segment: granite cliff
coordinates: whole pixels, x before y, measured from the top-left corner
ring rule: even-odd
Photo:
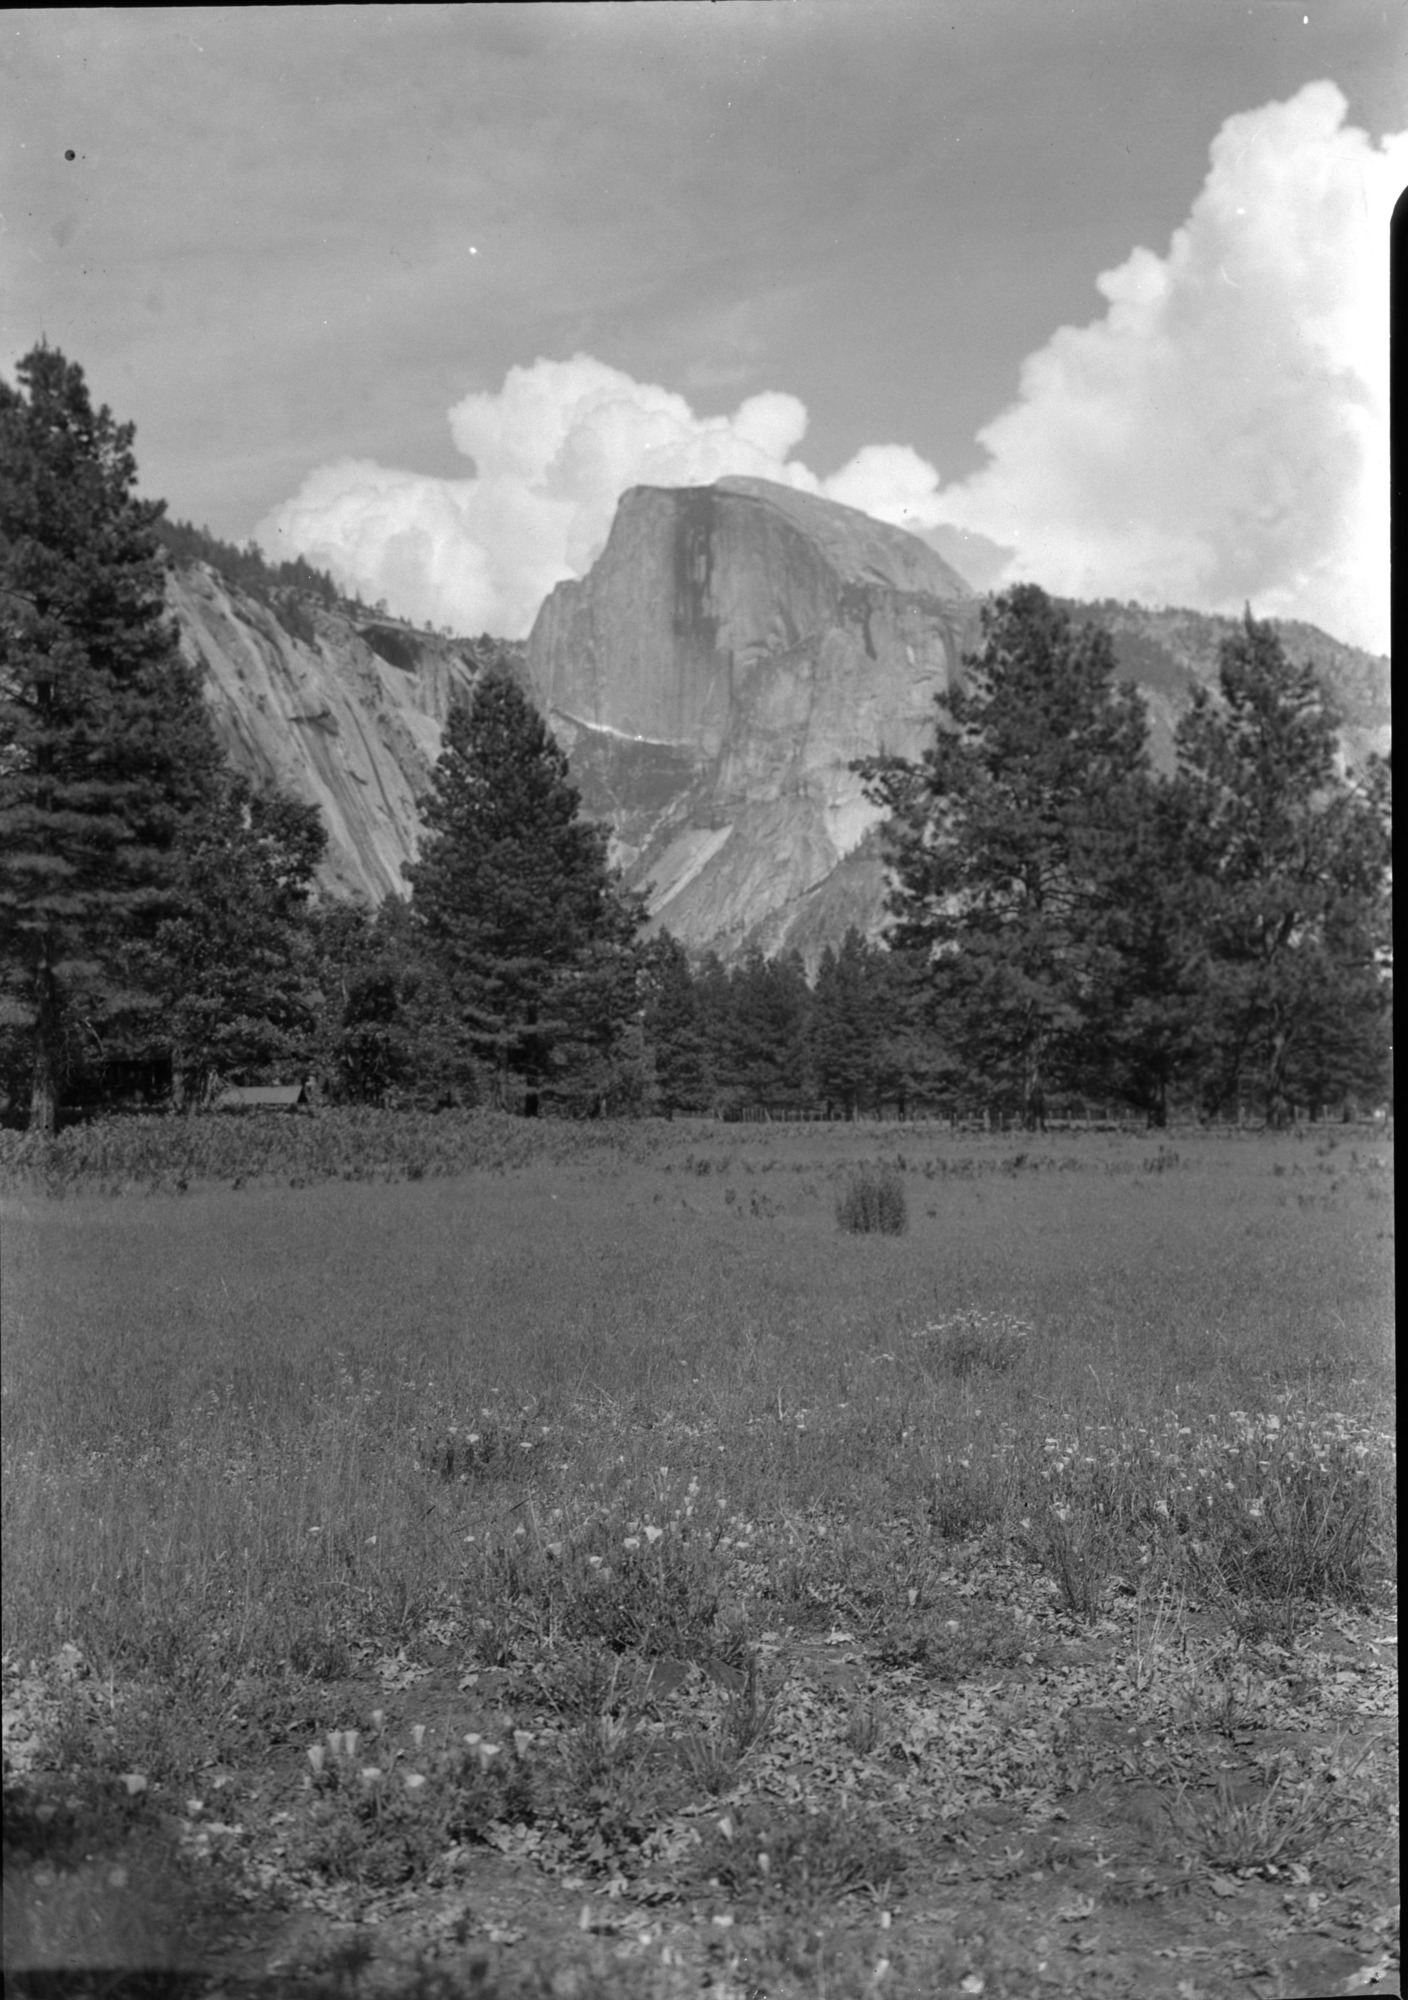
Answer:
[[[759,480],[727,479],[707,489],[634,489],[622,497],[608,542],[588,575],[551,592],[526,643],[502,649],[536,695],[569,756],[586,811],[610,825],[616,856],[632,884],[652,884],[651,915],[692,946],[734,955],[798,947],[810,964],[853,923],[873,934],[881,924],[885,883],[874,814],[849,767],[853,759],[880,751],[918,755],[934,729],[933,696],[950,685],[978,631],[978,598],[926,543],[847,508]],[[219,737],[236,768],[319,806],[330,831],[323,889],[375,901],[402,887],[401,864],[415,852],[420,807],[452,700],[470,693],[492,643],[436,636],[377,612],[284,591],[254,595],[204,561],[174,566],[168,590],[184,650],[201,668]],[[1233,620],[1108,603],[1069,607],[1109,626],[1124,673],[1139,683],[1150,704],[1155,757],[1168,762],[1173,728],[1195,682],[1215,678],[1218,646]],[[1340,707],[1347,756],[1388,748],[1389,665],[1301,624],[1280,628],[1293,656],[1311,659]]]
[[[413,855],[419,828],[418,805],[439,752],[442,727],[454,697],[470,693],[480,666],[474,643],[437,637],[387,618],[362,618],[303,597],[262,602],[203,562],[171,569],[166,590],[183,651],[200,670],[218,736],[231,765],[261,784],[271,784],[321,809],[330,839],[320,878],[325,893],[375,902],[402,889],[401,863]]]
[[[916,756],[933,730],[933,697],[949,685],[976,624],[976,599],[958,574],[922,541],[850,509],[760,480],[730,477],[707,489],[634,488],[622,497],[606,547],[586,579],[557,585],[542,607],[527,644],[529,680],[570,757],[587,811],[609,820],[628,880],[652,884],[651,915],[687,941],[732,956],[754,944],[768,952],[797,947],[812,961],[852,923],[874,929],[884,892],[875,813],[849,765],[878,750]]]

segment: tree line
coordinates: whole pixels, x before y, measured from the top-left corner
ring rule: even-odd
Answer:
[[[316,809],[256,788],[228,770],[164,605],[165,553],[181,545],[156,504],[137,499],[132,429],[93,407],[81,369],[41,344],[0,393],[0,1087],[38,1130],[128,1084],[170,1076],[175,1101],[200,1106],[220,1084],[317,1075],[330,1095],[371,1104],[497,1103],[525,1112],[1008,1110],[1035,1126],[1064,1099],[1126,1104],[1159,1125],[1177,1108],[1218,1116],[1246,1103],[1270,1121],[1383,1098],[1390,1088],[1389,765],[1345,769],[1326,692],[1249,613],[1177,730],[1174,771],[1152,769],[1143,701],[1117,679],[1110,637],[1027,585],[990,603],[960,688],[939,700],[932,743],[920,759],[873,758],[857,767],[882,821],[891,885],[883,943],[851,931],[809,976],[797,954],[692,957],[668,932],[646,938],[646,901],[610,867],[605,830],[582,819],[565,757],[522,687],[512,654],[483,646],[475,696],[450,713],[405,891],[376,910],[319,899],[314,885],[327,838]]]

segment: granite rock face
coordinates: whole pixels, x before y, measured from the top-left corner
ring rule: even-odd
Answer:
[[[883,878],[872,808],[849,764],[880,751],[917,756],[933,733],[933,697],[948,688],[976,628],[976,600],[956,572],[920,540],[849,509],[757,479],[731,478],[704,489],[635,488],[622,497],[607,545],[586,579],[559,585],[546,600],[527,643],[529,681],[570,757],[586,810],[609,821],[628,881],[651,885],[651,917],[692,945],[732,957],[755,944],[768,953],[797,947],[811,963],[853,923],[874,932],[881,916]]]
[[[470,695],[478,672],[471,647],[424,634],[390,620],[358,624],[344,614],[300,601],[295,632],[274,609],[230,585],[203,563],[169,573],[167,593],[185,656],[200,669],[218,737],[230,763],[244,775],[319,807],[329,832],[328,852],[319,877],[324,892],[374,903],[404,888],[400,865],[413,855],[419,830],[418,801],[426,789],[453,699]]]
[[[651,884],[651,916],[690,946],[734,958],[748,948],[799,949],[810,966],[853,925],[872,936],[882,928],[885,885],[876,816],[848,765],[871,753],[921,754],[933,737],[933,696],[949,687],[979,636],[977,599],[926,543],[847,508],[762,481],[729,478],[708,489],[633,489],[623,497],[606,548],[585,579],[559,585],[544,603],[527,646],[495,647],[534,693],[569,757],[586,812],[610,826],[615,856],[633,885]],[[171,571],[168,596],[186,655],[200,666],[220,742],[237,770],[320,807],[330,835],[321,888],[372,902],[398,890],[420,834],[420,808],[452,701],[470,696],[485,659],[483,643],[435,636],[393,619],[305,599],[261,602],[200,563]],[[1155,760],[1170,765],[1173,730],[1195,684],[1216,679],[1218,647],[1235,620],[1113,603],[1067,607],[1110,628],[1123,675],[1138,682],[1149,704]],[[1347,761],[1389,748],[1389,664],[1304,625],[1280,626],[1289,654],[1310,661],[1338,704]]]

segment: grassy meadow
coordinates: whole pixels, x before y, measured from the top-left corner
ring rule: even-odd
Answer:
[[[53,1964],[63,1951],[220,1966],[224,1986],[279,1965],[291,1991],[595,1995],[748,1994],[1344,1991],[1295,1983],[1390,1968],[1385,1616],[1393,1580],[1392,1141],[1364,1127],[1263,1135],[1077,1133],[995,1138],[916,1126],[563,1125],[335,1116],[244,1125],[150,1120],[2,1152],[7,1964]],[[121,1896],[91,1871],[121,1854]],[[841,1226],[870,1212],[902,1231]]]

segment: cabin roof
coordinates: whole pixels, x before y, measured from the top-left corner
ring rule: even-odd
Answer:
[[[307,1102],[307,1093],[304,1084],[281,1086],[227,1087],[215,1100],[214,1108],[228,1110],[259,1109],[293,1109]]]

